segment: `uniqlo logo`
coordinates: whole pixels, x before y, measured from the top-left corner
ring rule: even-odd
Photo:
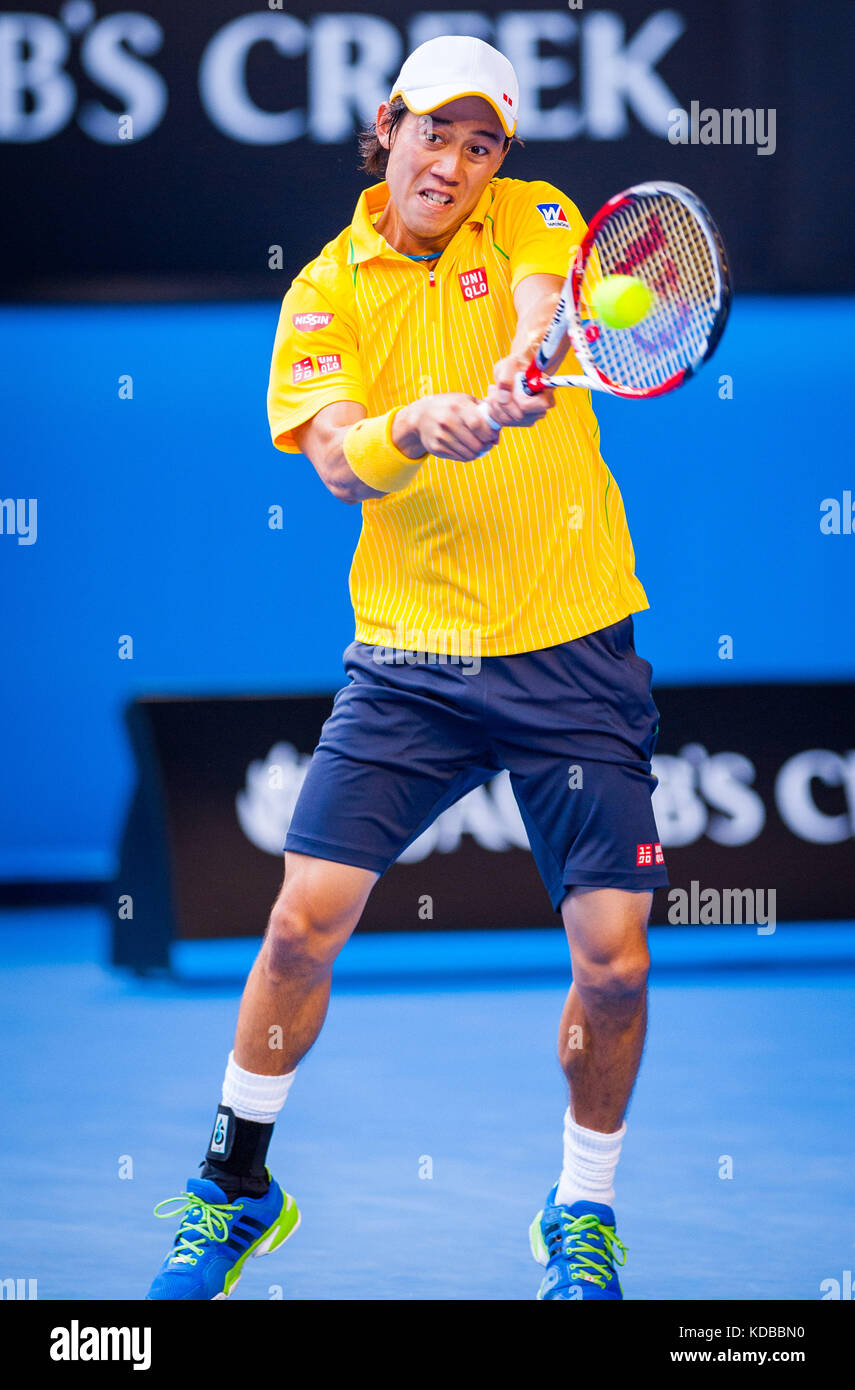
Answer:
[[[325,375],[340,371],[342,370],[341,355],[332,353],[330,354],[319,354],[317,359],[319,375]]]
[[[464,299],[470,300],[487,295],[489,291],[486,268],[480,267],[473,270],[458,274]]]
[[[651,866],[653,863],[653,852],[654,848],[653,844],[637,844],[637,853],[636,866]]]
[[[293,384],[298,384],[312,377],[314,373],[312,358],[308,356],[292,364],[292,380]]]
[[[654,858],[656,864],[664,864],[664,856],[661,844],[658,842],[654,844]]]

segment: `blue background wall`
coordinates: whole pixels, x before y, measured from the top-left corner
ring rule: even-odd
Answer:
[[[0,879],[108,875],[133,775],[120,717],[123,703],[139,693],[330,692],[342,684],[341,653],[353,635],[347,576],[361,513],[330,498],[305,459],[277,454],[268,438],[264,398],[277,306],[267,303],[235,305],[0,309],[1,498],[38,498],[38,542],[28,547],[0,534]],[[855,676],[855,536],[820,533],[820,502],[855,488],[851,441],[849,352],[855,317],[851,299],[741,299],[713,364],[681,393],[650,403],[600,402],[603,452],[624,494],[641,577],[653,609],[636,620],[638,649],[653,662],[658,683]],[[803,343],[821,344],[833,366],[806,386],[793,381]],[[284,531],[268,530],[268,507],[284,506]],[[134,661],[117,659],[121,634],[134,637]],[[721,634],[734,638],[734,660],[718,659]],[[119,400],[119,376],[133,377],[133,400]],[[719,376],[733,379],[733,400],[719,399]]]

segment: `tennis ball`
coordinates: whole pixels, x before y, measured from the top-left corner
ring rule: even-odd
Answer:
[[[635,277],[621,274],[604,277],[591,292],[591,302],[596,314],[607,327],[618,329],[633,327],[649,313],[654,295],[643,282]]]

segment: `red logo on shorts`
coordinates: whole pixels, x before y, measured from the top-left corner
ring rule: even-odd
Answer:
[[[479,268],[458,274],[464,299],[470,300],[487,295],[489,291],[486,269],[480,266]]]
[[[637,844],[637,851],[636,866],[641,867],[664,864],[664,856],[660,841],[652,844]]]
[[[314,373],[312,358],[309,356],[292,364],[292,380],[293,384],[298,384],[312,377]]]
[[[334,373],[342,370],[341,356],[339,354],[331,353],[329,354],[319,354],[317,359],[318,363],[318,370],[320,375],[324,375]]]

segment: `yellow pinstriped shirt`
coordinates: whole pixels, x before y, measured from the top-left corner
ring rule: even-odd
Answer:
[[[462,464],[430,455],[407,488],[362,503],[362,530],[349,577],[358,641],[438,653],[456,650],[501,655],[542,649],[602,628],[649,605],[634,571],[634,556],[619,490],[600,455],[598,426],[587,391],[571,388],[556,392],[556,406],[532,429],[503,429],[498,446],[480,459]],[[438,260],[416,263],[389,246],[373,225],[389,198],[385,181],[363,192],[350,225],[298,274],[282,303],[269,380],[268,411],[273,442],[281,451],[299,452],[291,431],[329,403],[359,401],[373,417],[432,393],[459,392],[485,397],[495,362],[507,354],[517,324],[512,292],[524,277],[536,273],[566,274],[572,248],[584,235],[584,223],[575,205],[550,183],[496,177]],[[569,353],[561,370],[576,371],[575,358]]]

